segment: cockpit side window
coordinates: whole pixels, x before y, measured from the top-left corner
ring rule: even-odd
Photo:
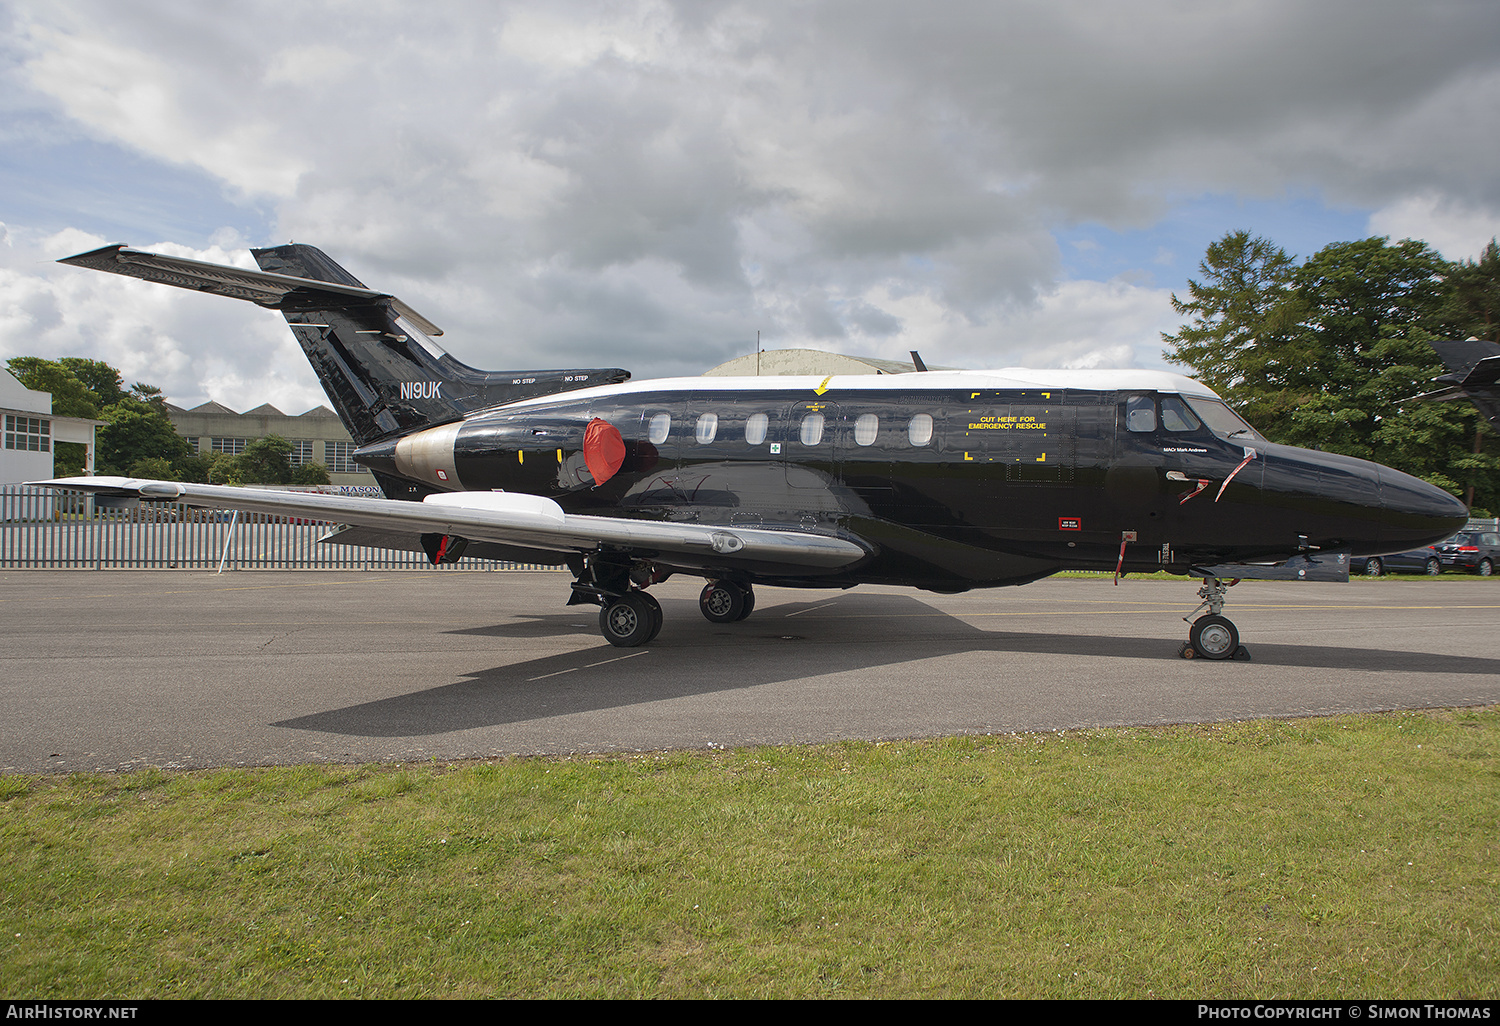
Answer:
[[[1148,395],[1129,396],[1126,401],[1126,427],[1129,432],[1151,432],[1156,430],[1157,425],[1154,398]]]
[[[1196,431],[1202,426],[1200,421],[1178,396],[1163,396],[1161,400],[1161,422],[1165,430],[1172,432],[1183,432]]]

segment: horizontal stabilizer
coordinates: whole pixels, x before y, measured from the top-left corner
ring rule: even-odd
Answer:
[[[438,336],[443,332],[430,321],[390,294],[350,285],[161,255],[129,248],[123,245],[111,245],[97,250],[61,259],[61,263],[114,273],[210,294],[245,300],[273,309],[284,309],[287,297],[295,294],[300,300],[319,295],[331,296],[337,304],[360,305],[387,304],[429,335]]]

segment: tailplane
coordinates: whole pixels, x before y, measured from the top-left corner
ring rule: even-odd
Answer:
[[[1416,398],[1443,401],[1468,399],[1484,414],[1493,426],[1500,428],[1500,344],[1470,338],[1466,341],[1430,343],[1449,372],[1434,379],[1434,383],[1445,387]]]
[[[262,269],[258,271],[154,254],[114,245],[59,261],[252,302],[283,312],[335,410],[355,441],[361,446],[439,424],[460,420],[477,411],[524,399],[629,379],[629,372],[618,368],[486,372],[458,362],[432,340],[442,330],[394,296],[369,289],[316,247],[294,244],[251,251]]]

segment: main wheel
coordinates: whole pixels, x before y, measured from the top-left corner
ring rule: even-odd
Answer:
[[[1191,645],[1197,654],[1204,658],[1219,660],[1231,658],[1239,647],[1239,639],[1237,629],[1230,620],[1222,616],[1209,614],[1199,618],[1192,624],[1189,637]]]
[[[1435,557],[1431,557],[1426,562],[1424,566],[1425,574],[1433,576],[1440,575],[1442,571],[1441,562]]]
[[[731,623],[741,619],[745,616],[746,591],[732,581],[722,580],[708,583],[700,594],[700,609],[706,619],[714,623]]]
[[[1366,561],[1365,572],[1366,576],[1375,577],[1381,576],[1383,571],[1383,563],[1378,557],[1372,557]]]
[[[658,601],[651,595],[643,591],[634,593],[646,604],[653,617],[653,626],[646,640],[646,644],[654,640],[659,634],[664,623],[664,614]]]
[[[746,586],[744,590],[744,605],[738,619],[742,621],[748,618],[755,608],[755,596],[751,587]]]
[[[600,610],[600,630],[607,641],[618,647],[636,647],[649,641],[660,628],[661,618],[659,604],[639,592],[633,592],[608,602]]]

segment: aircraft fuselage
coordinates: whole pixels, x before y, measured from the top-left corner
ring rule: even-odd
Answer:
[[[1124,570],[1186,570],[1193,565],[1285,559],[1305,551],[1347,549],[1357,555],[1401,550],[1443,538],[1463,525],[1468,512],[1457,499],[1406,474],[1348,457],[1272,444],[1255,435],[1204,386],[1176,374],[1138,372],[1049,372],[1049,383],[1019,385],[1004,372],[931,373],[868,378],[680,379],[596,388],[517,403],[360,450],[356,457],[373,469],[436,490],[505,490],[551,497],[570,513],[833,533],[858,539],[873,550],[869,560],[837,572],[747,575],[771,583],[827,586],[891,582],[942,591],[1027,582],[1063,569],[1115,569],[1125,538]],[[587,470],[583,450],[585,429],[596,417],[618,430],[626,453],[618,471],[600,484]]]

